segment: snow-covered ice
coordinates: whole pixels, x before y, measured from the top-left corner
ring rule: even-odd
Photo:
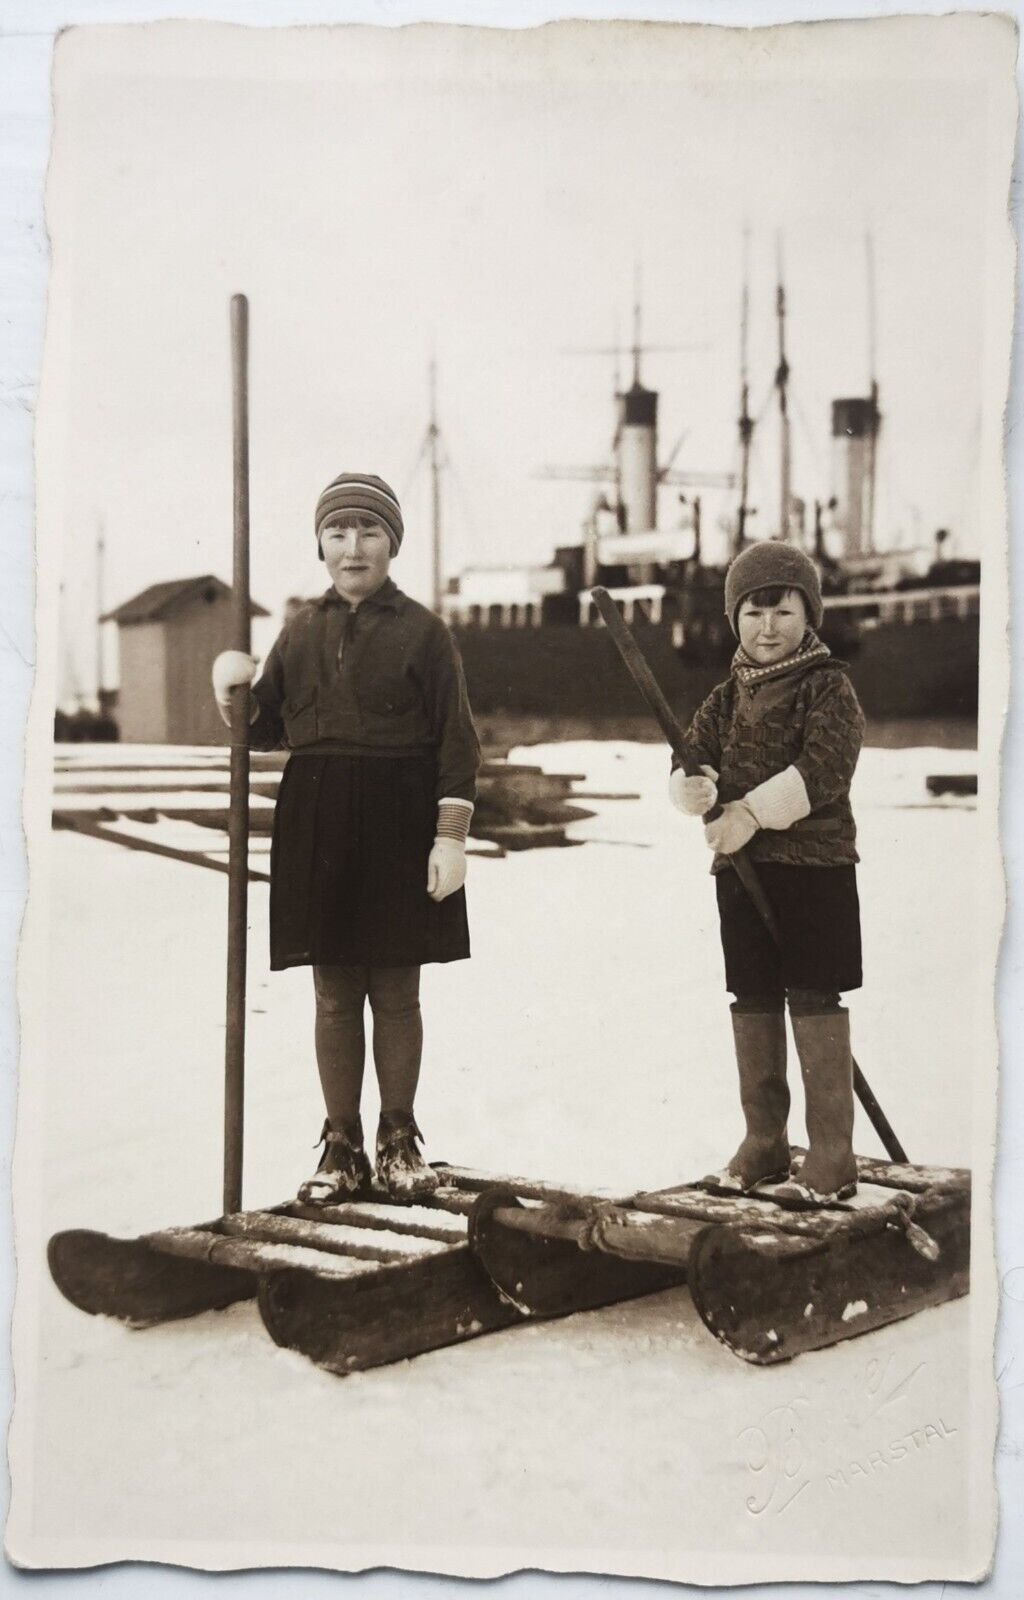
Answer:
[[[498,1573],[522,1564],[682,1577],[798,1577],[826,1556],[833,1576],[898,1576],[926,1556],[943,1577],[976,1570],[986,1548],[988,1485],[969,1475],[966,1443],[979,1373],[972,1297],[774,1370],[743,1365],[706,1334],[683,1289],[557,1322],[527,1326],[341,1381],[271,1344],[252,1304],[139,1334],[73,1310],[45,1275],[45,1238],[72,1225],[126,1235],[219,1212],[226,883],[221,875],[64,831],[52,835],[48,1041],[20,1064],[29,1130],[45,1139],[46,1163],[20,1172],[18,1441],[32,1440],[33,1471],[18,1473],[8,1541],[15,1559],[57,1565],[140,1556],[229,1567],[260,1561],[358,1568],[373,1563]],[[424,970],[426,1049],[418,1112],[433,1159],[614,1189],[670,1185],[720,1164],[738,1139],[739,1113],[711,878],[699,830],[667,805],[665,751],[656,745],[583,743],[512,753],[553,770],[586,773],[582,791],[640,797],[589,801],[596,815],[569,831],[585,845],[473,861],[469,886],[473,961]],[[913,1159],[944,1165],[969,1164],[978,1062],[975,1030],[993,1002],[969,958],[979,928],[975,807],[928,800],[926,773],[976,770],[973,751],[868,750],[856,778],[866,986],[850,999],[857,1057]],[[313,1056],[310,974],[267,972],[267,887],[251,884],[245,1203],[280,1200],[309,1172],[322,1115]],[[858,1112],[858,1149],[879,1153],[875,1135]],[[802,1103],[795,1083],[794,1134],[802,1132]],[[368,1074],[364,1110],[376,1110]]]

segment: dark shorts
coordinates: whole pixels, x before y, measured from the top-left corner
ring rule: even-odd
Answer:
[[[757,863],[757,871],[778,920],[782,937],[781,948],[776,946],[732,867],[715,874],[727,989],[735,995],[780,995],[786,989],[832,992],[854,990],[863,984],[859,906],[855,866],[818,867]]]
[[[437,905],[426,893],[427,865],[437,823],[436,764],[433,754],[323,754],[312,751],[293,755],[283,773],[277,799],[271,857],[270,924],[272,970],[307,965],[403,967],[465,959],[470,953],[465,891],[460,889]]]

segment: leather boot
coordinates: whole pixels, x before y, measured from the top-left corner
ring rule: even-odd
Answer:
[[[321,1135],[323,1151],[316,1173],[299,1187],[298,1196],[300,1202],[314,1204],[337,1203],[368,1196],[372,1185],[372,1174],[364,1146],[361,1119],[357,1117],[352,1121],[335,1129],[325,1120]]]
[[[805,1090],[808,1152],[795,1181],[778,1189],[776,1197],[782,1203],[824,1205],[849,1197],[856,1191],[857,1169],[852,1144],[854,1112],[853,1071],[848,1011],[841,1008],[831,1012],[792,1016],[792,1022]]]
[[[786,1040],[784,1013],[732,1011],[732,1022],[740,1088],[740,1097],[746,1124],[746,1135],[725,1169],[702,1180],[703,1186],[725,1192],[746,1193],[760,1183],[788,1177],[790,1166],[790,1150],[787,1133],[790,1097],[786,1079]]]
[[[411,1112],[381,1110],[376,1145],[376,1178],[392,1200],[408,1202],[432,1193],[439,1185],[438,1176],[423,1159],[418,1148],[422,1135]]]

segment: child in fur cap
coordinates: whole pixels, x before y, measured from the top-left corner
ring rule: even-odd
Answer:
[[[372,474],[347,473],[332,481],[319,497],[314,520],[318,551],[332,581],[323,595],[298,609],[285,624],[252,691],[251,745],[291,750],[278,793],[271,860],[271,967],[312,966],[316,1001],[316,1056],[327,1111],[320,1167],[298,1192],[304,1201],[329,1202],[368,1192],[371,1177],[360,1117],[366,1000],[373,1014],[373,1053],[382,1104],[375,1152],[377,1179],[395,1198],[410,1199],[436,1188],[437,1177],[422,1159],[413,1108],[422,1050],[419,986],[422,963],[460,960],[470,955],[464,890],[465,850],[480,754],[458,653],[443,620],[399,591],[387,573],[405,532],[399,502],[387,483]],[[241,652],[227,651],[213,663],[214,690],[223,713],[228,714],[232,687],[253,681],[255,664]]]
[[[776,1194],[792,1203],[820,1205],[855,1192],[856,1166],[852,1148],[853,1072],[848,1015],[839,996],[862,983],[856,840],[849,790],[863,737],[864,717],[846,672],[816,635],[823,616],[818,571],[802,551],[781,542],[764,540],[737,556],[726,575],[726,615],[739,641],[730,676],[700,705],[687,732],[688,754],[704,775],[688,777],[678,768],[669,779],[671,800],[684,814],[702,816],[721,801],[721,814],[704,826],[715,875],[727,988],[733,993],[732,1020],[746,1135],[725,1169],[707,1181],[712,1187],[745,1194],[761,1182],[786,1179],[790,1170],[785,1012],[787,1002],[805,1088],[809,1150],[801,1169]],[[732,866],[731,855],[747,848],[782,930],[776,947]]]

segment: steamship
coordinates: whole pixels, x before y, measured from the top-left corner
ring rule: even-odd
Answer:
[[[595,614],[590,593],[597,584],[609,589],[637,635],[677,714],[685,719],[726,670],[735,642],[724,614],[725,562],[708,562],[702,550],[702,490],[726,491],[733,503],[726,530],[729,559],[750,543],[750,462],[755,423],[750,413],[747,365],[747,287],[743,287],[737,472],[682,472],[658,461],[658,394],[641,380],[640,302],[634,307],[631,383],[615,385],[615,429],[607,467],[547,468],[542,475],[592,483],[596,491],[578,542],[557,548],[547,565],[466,569],[441,592],[439,546],[435,536],[436,602],[458,638],[475,712],[491,724],[559,724],[580,732],[614,731],[642,709]],[[946,728],[969,740],[977,717],[980,563],[946,557],[946,530],[939,530],[929,551],[880,550],[874,535],[876,465],[882,417],[878,382],[872,373],[867,393],[832,401],[833,496],[810,507],[792,492],[785,289],[780,271],[776,291],[778,361],[774,379],[780,447],[780,496],[771,536],[795,541],[817,560],[825,598],[824,639],[848,667],[867,716],[885,738],[885,725],[928,720],[937,740]],[[676,527],[659,526],[659,491],[677,491]],[[430,428],[436,518],[440,502],[438,425],[432,408]]]

